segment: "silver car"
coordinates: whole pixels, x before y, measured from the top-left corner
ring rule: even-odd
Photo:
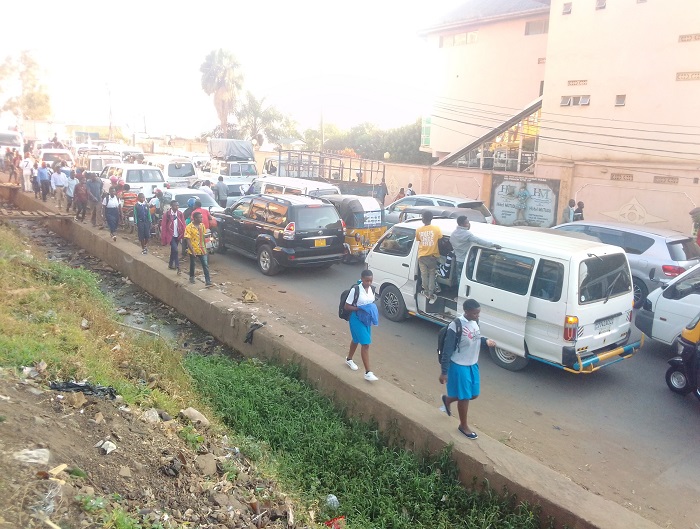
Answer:
[[[421,206],[436,206],[456,208],[461,208],[476,209],[483,215],[486,223],[493,224],[493,217],[488,208],[484,205],[482,201],[472,199],[430,194],[419,194],[405,197],[396,201],[385,208],[384,217],[385,224],[389,227],[400,222],[399,216],[404,209],[408,207]]]
[[[553,229],[582,233],[597,238],[602,242],[623,248],[627,254],[633,278],[635,307],[640,307],[650,291],[669,281],[700,262],[700,248],[691,237],[673,230],[614,222],[578,221],[557,226]],[[655,271],[655,279],[651,280],[648,274],[653,267]]]

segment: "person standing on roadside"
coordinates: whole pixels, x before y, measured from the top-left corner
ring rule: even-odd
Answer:
[[[413,189],[412,187],[412,183],[409,183],[405,192],[406,196],[411,196],[416,195],[416,193]]]
[[[584,219],[584,212],[583,214],[584,207],[584,203],[581,201],[579,201],[575,210],[574,211],[573,221],[583,221]]]
[[[568,223],[573,222],[576,203],[574,199],[570,199],[567,206],[564,209],[562,215],[562,223]]]
[[[457,219],[457,226],[450,237],[450,243],[454,251],[457,270],[460,274],[465,261],[468,249],[473,244],[477,244],[489,248],[500,250],[501,246],[477,237],[469,230],[471,226],[468,217],[464,215],[460,215]]]
[[[75,185],[74,192],[73,202],[75,206],[76,212],[75,220],[84,223],[85,221],[86,211],[89,198],[88,188],[85,181],[85,177],[81,175],[77,180],[79,182]]]
[[[380,205],[384,208],[385,199],[388,194],[388,190],[384,176],[382,179],[376,190],[376,198]]]
[[[32,192],[31,176],[32,178],[32,170],[35,162],[31,157],[29,153],[26,153],[24,158],[20,164],[20,168],[22,176],[22,190],[25,192]]]
[[[204,192],[209,195],[212,199],[216,199],[215,197],[215,193],[211,188],[211,183],[209,180],[205,180],[202,184],[200,188],[200,190]]]
[[[177,274],[180,274],[179,256],[178,247],[180,241],[183,237],[185,229],[185,220],[183,214],[179,209],[179,205],[176,199],[170,202],[170,208],[163,215],[161,223],[161,242],[163,246],[170,245],[170,256],[168,268],[177,270]]]
[[[350,313],[349,323],[351,335],[351,341],[348,354],[345,361],[349,368],[354,371],[358,369],[353,357],[359,344],[361,348],[361,356],[365,371],[364,379],[371,382],[379,380],[371,370],[369,359],[369,347],[371,343],[371,326],[378,325],[378,312],[375,302],[375,292],[372,286],[373,274],[370,270],[362,270],[361,275],[361,280],[359,284],[351,288],[343,308]]]
[[[78,184],[78,180],[75,174],[75,171],[71,170],[70,172],[70,176],[66,179],[66,183],[64,188],[66,199],[66,212],[69,212],[73,206],[74,196],[74,190],[77,184]]]
[[[46,162],[42,162],[41,167],[37,171],[37,176],[41,189],[42,199],[43,203],[47,201],[47,195],[49,194],[51,187],[51,183],[49,174],[49,170],[46,165]]]
[[[116,195],[116,187],[110,187],[108,195],[104,198],[102,203],[104,216],[107,222],[113,242],[117,240],[116,232],[121,218],[121,203],[119,199]]]
[[[63,204],[65,195],[64,192],[67,181],[66,175],[58,168],[51,176],[51,186],[52,190],[55,194],[58,210],[62,209]]]
[[[88,197],[88,203],[91,210],[91,223],[94,228],[97,224],[98,220],[102,226],[102,218],[100,206],[102,196],[103,184],[101,180],[97,175],[93,175],[87,183]]]
[[[35,199],[39,199],[41,192],[41,188],[40,183],[38,177],[38,172],[39,166],[37,162],[35,162],[32,169],[32,178],[31,176],[32,190],[34,191]]]
[[[184,237],[187,245],[190,258],[189,281],[192,285],[195,283],[195,266],[197,258],[200,261],[205,278],[205,289],[213,286],[210,279],[208,259],[204,238],[205,229],[202,223],[202,216],[201,212],[192,212],[192,221],[186,228]]]
[[[446,415],[451,416],[451,404],[457,400],[458,415],[460,424],[457,430],[471,440],[478,439],[477,433],[470,429],[467,421],[469,402],[477,398],[480,393],[480,378],[478,362],[480,349],[482,344],[492,347],[496,347],[496,342],[481,336],[478,321],[480,310],[480,305],[476,300],[469,298],[463,302],[463,314],[458,318],[449,324],[445,339],[441,365],[440,384],[446,384],[446,395],[441,395]],[[459,328],[461,335],[457,335],[458,327],[457,320],[459,320]]]
[[[421,275],[422,289],[421,293],[427,297],[430,302],[434,302],[437,298],[435,294],[436,280],[436,272],[440,257],[438,242],[442,238],[442,233],[439,227],[431,225],[433,214],[429,211],[422,212],[422,220],[424,225],[416,230],[415,238],[418,242],[418,263]]]
[[[222,208],[226,207],[227,198],[228,194],[228,187],[224,182],[223,176],[219,176],[217,184],[214,188],[214,192],[216,199],[218,203]]]
[[[137,230],[139,240],[142,247],[142,254],[148,254],[147,245],[150,238],[152,219],[149,206],[145,199],[145,195],[142,193],[137,194],[137,201],[133,208],[133,215]]]
[[[401,187],[398,192],[396,196],[394,197],[393,202],[395,202],[405,197],[406,196],[405,191],[403,187]]]

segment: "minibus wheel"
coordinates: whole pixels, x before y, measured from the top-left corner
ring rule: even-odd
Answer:
[[[528,359],[514,354],[497,346],[495,347],[490,347],[489,352],[492,359],[497,365],[507,370],[514,371],[519,371],[526,367],[528,363]]]
[[[406,318],[406,307],[401,292],[394,285],[389,285],[382,290],[380,295],[382,312],[387,319],[396,322],[400,322]]]

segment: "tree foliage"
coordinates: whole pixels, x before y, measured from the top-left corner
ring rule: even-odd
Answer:
[[[345,149],[351,149],[363,158],[383,160],[386,152],[390,153],[392,162],[400,163],[426,165],[430,164],[431,158],[430,154],[419,151],[421,132],[421,120],[417,120],[415,123],[388,130],[382,130],[370,123],[360,124],[347,131],[340,131],[334,126],[324,127],[324,150],[341,152]],[[307,129],[303,135],[309,149],[316,150],[320,149],[320,132],[314,129]]]
[[[220,131],[228,131],[228,118],[235,111],[238,94],[243,84],[243,78],[239,62],[231,52],[223,49],[218,49],[209,53],[200,67],[202,88],[207,95],[213,95],[213,101],[220,123]]]
[[[282,134],[282,124],[284,120],[284,116],[274,107],[265,104],[265,98],[257,99],[251,92],[247,92],[246,97],[236,114],[241,132],[246,139],[255,139],[261,145],[263,141],[263,134],[271,143],[277,143]]]
[[[47,119],[51,114],[50,98],[45,88],[39,81],[39,66],[30,51],[24,50],[20,55],[18,61],[14,61],[11,57],[7,57],[0,66],[0,83],[9,79],[15,75],[19,77],[20,89],[20,94],[8,99],[2,109],[4,111],[9,111],[19,118],[35,120]]]

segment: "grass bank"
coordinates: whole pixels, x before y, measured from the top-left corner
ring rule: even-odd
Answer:
[[[388,445],[383,437],[370,425],[344,417],[329,400],[298,379],[292,368],[275,366],[252,361],[239,363],[223,357],[188,356],[184,362],[198,388],[224,422],[232,429],[266,442],[274,453],[281,479],[295,489],[303,491],[302,497],[308,505],[317,504],[324,519],[338,513],[346,515],[351,528],[451,528],[484,528],[534,529],[540,527],[536,511],[485,488],[480,492],[469,492],[460,483],[448,449],[436,457],[411,453]],[[329,494],[335,494],[341,501],[337,512],[325,507],[322,500]]]

